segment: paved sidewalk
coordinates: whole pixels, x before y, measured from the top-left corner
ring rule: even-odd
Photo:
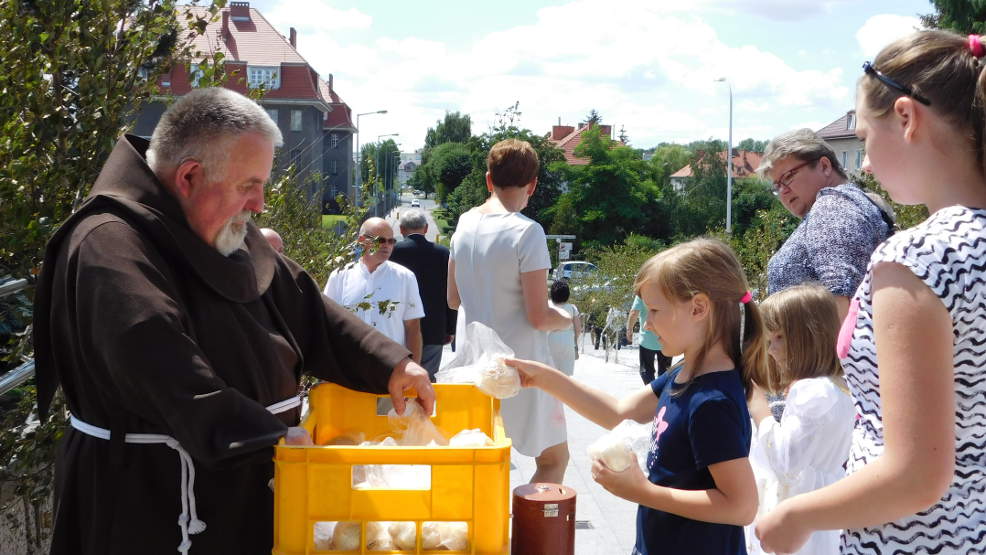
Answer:
[[[577,525],[576,534],[576,555],[625,555],[631,553],[635,538],[637,505],[610,494],[591,478],[591,465],[586,451],[589,444],[605,433],[604,429],[565,407],[571,458],[566,473],[564,483],[577,491],[576,510]],[[591,340],[584,343],[586,350],[575,363],[575,378],[618,397],[624,396],[643,387],[638,371],[638,353],[636,348],[625,348],[618,352],[618,362],[614,362],[613,351],[610,352],[610,362],[605,362],[603,350],[592,350]],[[514,452],[512,456],[511,489],[528,482],[535,470],[535,460]],[[442,361],[448,361],[453,355],[447,346]]]

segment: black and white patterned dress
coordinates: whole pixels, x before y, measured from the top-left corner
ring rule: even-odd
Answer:
[[[872,254],[870,265],[850,308],[850,316],[859,307],[847,357],[842,361],[856,407],[858,419],[848,466],[849,473],[858,470],[881,455],[884,447],[882,415],[872,317],[872,266],[880,262],[896,262],[908,268],[940,297],[952,317],[954,338],[955,430],[955,472],[953,481],[944,497],[930,509],[878,527],[848,530],[844,533],[842,552],[851,554],[986,553],[986,281],[983,273],[986,268],[986,211],[954,206],[940,210],[921,224],[891,237]]]

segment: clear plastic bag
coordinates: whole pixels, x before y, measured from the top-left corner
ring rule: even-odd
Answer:
[[[388,413],[388,420],[400,445],[411,446],[418,446],[427,445],[432,442],[438,445],[448,445],[448,438],[435,426],[430,417],[426,415],[420,404],[413,399],[406,399],[404,413],[399,416],[393,408]]]
[[[514,353],[499,337],[492,329],[479,322],[472,322],[466,327],[465,336],[460,341],[460,347],[451,361],[439,371],[436,378],[439,383],[475,383],[480,390],[497,399],[509,398],[517,395],[521,389],[520,376],[516,369],[504,364],[503,358],[513,358]]]
[[[608,468],[616,472],[625,471],[630,465],[632,461],[631,453],[636,455],[638,464],[643,472],[647,474],[646,462],[651,440],[652,424],[641,424],[632,420],[625,420],[591,444],[587,449],[590,459],[600,461]]]
[[[462,430],[450,439],[448,445],[452,447],[480,447],[493,445],[492,439],[479,429],[472,429]]]

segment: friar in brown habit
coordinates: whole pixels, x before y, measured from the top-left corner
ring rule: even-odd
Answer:
[[[402,409],[404,390],[414,387],[428,413],[435,398],[426,371],[410,360],[410,353],[326,298],[303,268],[272,250],[249,217],[263,209],[264,188],[281,134],[263,109],[250,100],[227,89],[199,89],[181,98],[165,112],[150,141],[128,135],[118,142],[82,208],[64,224],[49,243],[36,296],[35,337],[39,411],[46,415],[56,388],[61,385],[72,419],[60,449],[57,470],[57,505],[52,553],[93,554],[270,554],[272,547],[272,446],[299,422],[299,380],[304,372],[357,390],[391,394]]]

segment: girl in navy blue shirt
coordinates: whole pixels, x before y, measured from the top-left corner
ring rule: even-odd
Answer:
[[[634,554],[746,554],[743,527],[754,519],[757,509],[757,494],[754,476],[747,458],[751,439],[751,422],[747,407],[748,392],[765,374],[766,348],[761,316],[750,295],[741,266],[730,248],[718,240],[698,239],[673,247],[649,259],[640,269],[634,287],[648,308],[646,327],[658,335],[667,356],[684,355],[685,362],[626,399],[618,399],[587,386],[547,366],[533,361],[507,360],[521,372],[523,385],[538,387],[555,396],[586,417],[609,430],[625,419],[654,423],[646,477],[635,463],[622,472],[614,472],[596,460],[591,471],[595,480],[613,494],[639,504]]]

